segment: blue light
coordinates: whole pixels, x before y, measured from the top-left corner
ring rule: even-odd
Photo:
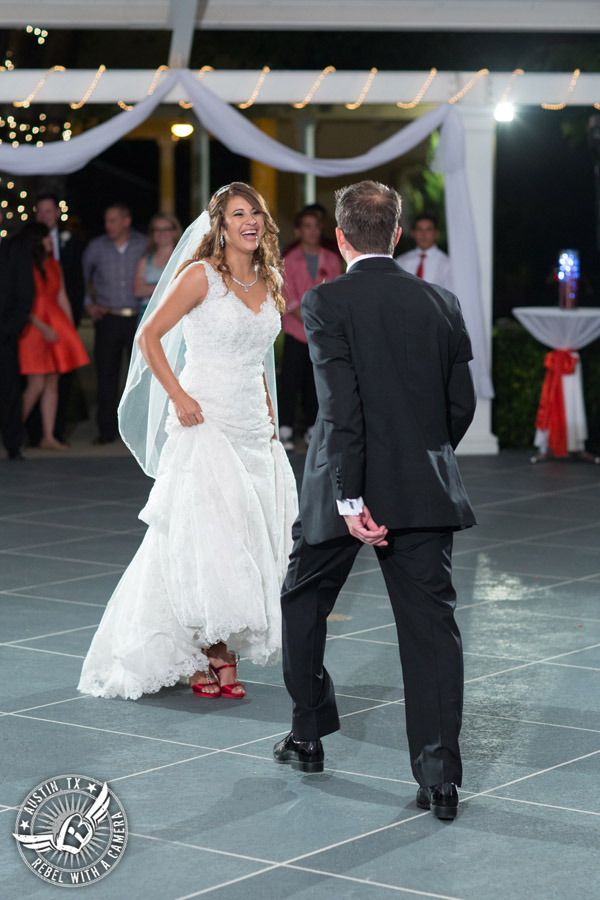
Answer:
[[[559,263],[557,275],[559,283],[559,304],[561,308],[572,309],[577,307],[578,284],[579,278],[579,253],[574,250],[568,249],[560,251],[558,262]]]

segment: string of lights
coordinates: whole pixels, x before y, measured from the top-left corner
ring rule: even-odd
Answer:
[[[519,76],[524,75],[524,70],[518,68],[513,71],[511,76],[503,94],[501,98],[500,103],[508,102],[508,98],[514,84],[516,80]]]
[[[70,103],[70,109],[77,110],[81,108],[85,105],[92,95],[100,79],[107,69],[102,63],[99,67],[88,89],[80,101],[74,103]]]
[[[60,65],[56,65],[51,67],[40,80],[32,92],[22,101],[14,101],[12,106],[19,108],[28,108],[30,104],[47,81],[51,74],[55,72],[65,72],[66,68]]]
[[[293,103],[292,106],[297,109],[303,109],[310,103],[319,87],[327,75],[336,71],[335,66],[327,66],[322,71],[312,86],[310,90],[304,99],[304,100],[298,103]]]
[[[210,71],[214,71],[213,67],[209,65],[204,65],[200,70],[197,76],[197,80],[201,81],[206,73]],[[193,107],[193,103],[184,101],[179,101],[179,106],[184,109],[189,109]]]
[[[168,65],[161,65],[156,70],[149,88],[147,92],[147,97],[153,94],[162,73],[169,70]],[[133,105],[129,105],[122,100],[118,100],[117,104],[123,111],[129,111],[133,109]]]
[[[68,70],[63,65],[56,65],[47,70],[36,86],[24,100],[14,101],[13,106],[20,108],[28,108],[51,75],[56,72],[64,73]],[[432,68],[421,88],[410,102],[397,101],[396,106],[403,109],[413,109],[420,104],[438,73],[437,68]],[[335,66],[327,66],[321,72],[302,101],[290,105],[297,109],[303,109],[312,102],[317,91],[327,75],[336,72]],[[356,101],[344,103],[345,107],[350,110],[357,109],[364,103],[379,70],[374,66],[369,72],[362,90]],[[574,69],[565,99],[558,103],[542,103],[541,108],[548,110],[561,110],[566,107],[574,91],[581,73],[580,69]],[[90,99],[102,75],[107,71],[106,66],[100,65],[91,83],[81,100],[69,104],[73,111],[82,108]],[[257,100],[266,78],[272,69],[264,65],[255,87],[247,101],[236,104],[241,109],[250,108]],[[460,101],[484,75],[490,74],[490,69],[482,68],[456,93],[447,102],[453,104]],[[525,74],[523,69],[518,68],[513,71],[498,104],[506,103],[517,78]],[[148,96],[152,95],[163,72],[169,71],[168,65],[161,65],[156,70],[147,92]],[[15,70],[9,50],[0,71]],[[206,65],[199,70],[197,78],[200,82],[206,73],[215,71],[213,67]],[[129,110],[134,107],[119,99],[118,104],[121,109]],[[191,103],[181,100],[178,105],[186,110],[192,107]],[[593,103],[594,109],[600,109],[600,103]],[[31,27],[32,33],[39,30]]]
[[[515,69],[512,74],[509,80],[501,98],[494,111],[494,118],[499,122],[509,122],[513,120],[515,111],[513,105],[508,99],[515,81],[519,76],[524,74],[523,69]]]
[[[465,86],[454,95],[448,102],[452,104],[457,102],[468,93],[482,76],[490,73],[487,68],[483,68],[476,73]]]
[[[152,81],[147,93],[149,96],[153,94],[162,73],[169,70],[169,65],[160,65],[156,70]]]
[[[565,108],[572,95],[580,75],[580,69],[575,69],[572,76],[565,100],[560,103],[554,104],[542,103],[541,105],[543,109],[550,110],[561,110]]]
[[[271,70],[267,65],[262,70],[256,85],[250,97],[246,102],[237,104],[239,109],[246,109],[253,105],[259,94],[267,75]]]
[[[433,67],[430,71],[428,76],[421,88],[413,100],[409,102],[405,102],[399,101],[396,103],[397,107],[404,109],[413,109],[421,102],[424,96],[437,74],[437,69]]]
[[[371,87],[377,73],[378,69],[374,67],[371,70],[360,95],[356,102],[352,103],[346,103],[345,105],[347,109],[352,110],[359,108],[364,101]]]

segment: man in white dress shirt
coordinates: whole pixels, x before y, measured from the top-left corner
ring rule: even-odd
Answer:
[[[429,282],[453,291],[453,284],[450,257],[435,244],[439,237],[439,231],[435,217],[428,213],[423,213],[414,219],[411,235],[416,245],[414,249],[395,258],[396,262],[406,271]]]

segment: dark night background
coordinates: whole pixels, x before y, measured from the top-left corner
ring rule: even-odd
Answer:
[[[513,122],[497,126],[494,315],[507,315],[513,306],[556,302],[556,289],[550,278],[560,248],[568,246],[580,250],[582,277],[581,305],[600,305],[600,262],[596,247],[593,154],[587,143],[587,125],[594,108],[573,107],[555,112],[529,107],[520,111]],[[562,35],[522,33],[236,32],[196,31],[190,67],[209,65],[220,68],[320,69],[331,63],[339,69],[424,70],[434,66],[440,70],[476,70],[482,67],[506,72],[518,67],[531,71],[600,71],[600,45],[597,35],[574,34]],[[155,68],[168,58],[170,33],[150,31],[133,32],[51,31],[42,47],[23,30],[0,32],[0,48],[20,68],[47,68],[55,64],[92,69],[103,63],[109,68]],[[83,170],[67,178],[69,213],[80,217],[86,233],[99,233],[105,200],[125,195],[134,205],[141,229],[157,206],[157,150],[152,141],[125,141],[109,149]],[[233,167],[238,178],[248,177],[248,161],[233,156],[221,147],[213,155],[211,176],[214,187],[230,179]],[[177,146],[178,212],[185,220],[189,183],[179,175],[187,171],[188,144]],[[115,114],[115,108],[88,106],[69,115],[75,130]],[[56,116],[65,117],[65,109],[56,107]]]

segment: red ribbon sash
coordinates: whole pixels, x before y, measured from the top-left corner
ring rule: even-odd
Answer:
[[[536,428],[549,431],[548,440],[549,446],[555,457],[563,457],[567,455],[567,434],[563,392],[562,387],[562,376],[574,373],[578,358],[569,350],[555,350],[547,354],[544,361],[544,365],[547,370],[541,393],[536,420]]]

